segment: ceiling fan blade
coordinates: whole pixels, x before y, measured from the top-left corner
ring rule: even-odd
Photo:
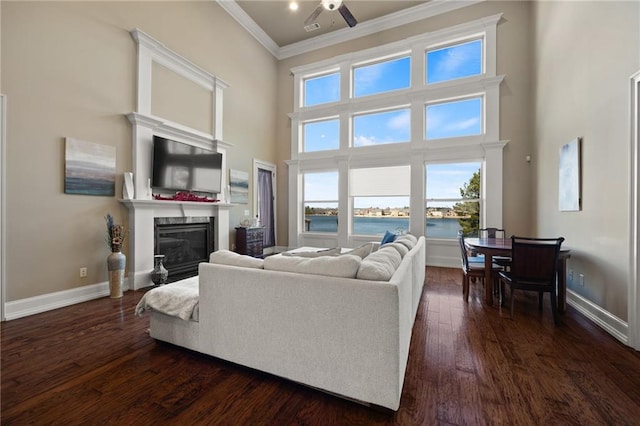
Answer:
[[[357,22],[357,21],[345,4],[343,2],[338,9],[338,10],[350,28],[356,26]]]
[[[322,3],[320,3],[307,19],[303,22],[305,26],[315,22],[315,21],[324,9],[322,5]]]

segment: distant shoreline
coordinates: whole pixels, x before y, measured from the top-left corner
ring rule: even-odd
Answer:
[[[354,215],[354,217],[364,218],[381,219],[410,219],[410,216],[392,216],[388,215],[382,216],[358,215]],[[428,216],[424,215],[426,219],[440,220],[443,219],[464,219],[469,218],[462,216],[454,216],[440,217]],[[306,216],[329,217],[337,217],[337,215],[329,214],[312,214],[310,215],[304,215]]]

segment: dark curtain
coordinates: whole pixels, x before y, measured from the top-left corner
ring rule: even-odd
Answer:
[[[274,204],[272,177],[272,172],[268,170],[258,169],[258,182],[259,212],[261,225],[265,227],[263,247],[271,247],[275,246],[275,231]]]

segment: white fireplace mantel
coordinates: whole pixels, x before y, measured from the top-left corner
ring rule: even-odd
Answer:
[[[129,238],[129,288],[135,290],[152,285],[150,274],[154,266],[154,219],[158,217],[214,217],[214,250],[229,249],[229,211],[232,205],[224,203],[194,202],[155,200],[119,200],[129,209],[129,220],[130,232],[135,238]]]
[[[120,200],[128,209],[130,230],[129,247],[129,288],[135,290],[151,285],[150,273],[153,268],[154,248],[154,219],[165,217],[214,217],[214,250],[229,249],[229,211],[232,206],[225,197],[227,184],[226,161],[227,149],[233,145],[223,141],[223,91],[230,86],[222,80],[169,49],[162,43],[138,29],[132,29],[131,35],[137,44],[137,111],[125,115],[132,125],[132,167],[134,187],[133,198]],[[223,155],[222,164],[222,190],[218,197],[224,202],[191,202],[156,200],[152,198],[151,179],[151,168],[154,135],[162,136],[198,147],[213,150]],[[211,92],[212,104],[212,127],[210,132],[204,132],[152,115],[152,75],[154,62]]]

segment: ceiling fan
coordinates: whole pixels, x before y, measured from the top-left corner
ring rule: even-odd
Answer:
[[[357,24],[357,21],[345,4],[344,4],[342,0],[321,0],[320,4],[316,8],[304,22],[305,30],[310,31],[319,28],[319,24],[315,22],[316,20],[323,10],[332,11],[338,10],[350,28],[353,27]]]

